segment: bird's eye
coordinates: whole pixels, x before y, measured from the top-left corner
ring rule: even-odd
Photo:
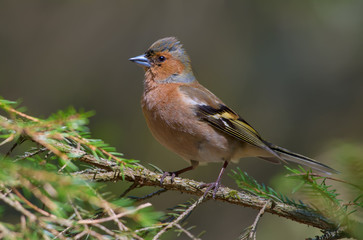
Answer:
[[[167,59],[163,56],[159,56],[158,59],[161,63],[162,62],[166,60]]]

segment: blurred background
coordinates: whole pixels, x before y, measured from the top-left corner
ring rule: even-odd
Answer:
[[[143,70],[127,59],[142,54],[157,39],[168,36],[178,37],[191,57],[194,72],[199,82],[212,91],[250,123],[268,140],[276,144],[317,159],[336,168],[335,163],[323,155],[334,146],[335,141],[361,142],[363,130],[363,1],[162,1],[158,0],[120,1],[0,1],[0,96],[10,100],[22,99],[30,115],[45,117],[58,110],[73,106],[78,109],[93,110],[97,113],[91,119],[90,128],[94,138],[100,138],[114,146],[128,158],[138,159],[146,166],[151,163],[166,171],[173,171],[188,166],[186,162],[160,145],[151,135],[144,121],[140,106],[140,99],[143,89]],[[187,220],[190,225],[195,225],[194,234],[206,230],[203,239],[237,239],[245,227],[253,223],[258,211],[213,201],[209,201],[196,209]],[[258,227],[257,239],[301,239],[319,234],[319,230],[265,213]],[[229,166],[228,170],[239,167],[261,182],[269,185],[275,176],[287,173],[283,166],[276,166],[252,157]],[[163,210],[189,200],[191,196],[173,192],[167,192],[150,200],[157,210]],[[215,180],[222,164],[215,164],[200,167],[182,176],[201,181],[208,182]],[[107,190],[116,195],[121,194],[129,184],[119,183],[109,184]],[[226,174],[222,182],[226,186],[236,188],[235,183]],[[142,196],[157,188],[145,188],[131,194]],[[174,239],[176,234],[171,234],[163,239]]]

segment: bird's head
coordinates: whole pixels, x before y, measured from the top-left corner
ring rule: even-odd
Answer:
[[[142,55],[128,59],[131,61],[143,66],[148,76],[149,74],[153,81],[160,82],[185,82],[183,83],[193,82],[195,79],[191,69],[190,60],[181,43],[174,37],[168,37],[159,40],[152,44],[148,50]]]

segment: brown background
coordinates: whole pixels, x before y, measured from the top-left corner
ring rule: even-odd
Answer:
[[[316,158],[329,149],[334,141],[362,141],[363,117],[363,1],[149,1],[145,0],[133,1],[35,1],[0,1],[0,95],[9,100],[22,99],[30,114],[46,117],[52,112],[72,106],[78,109],[95,110],[96,114],[91,120],[90,126],[94,137],[103,139],[125,154],[126,158],[139,159],[144,164],[152,163],[165,170],[174,170],[187,166],[179,157],[166,150],[153,139],[146,126],[140,108],[143,72],[139,67],[129,62],[128,58],[141,54],[157,39],[168,36],[176,36],[181,40],[192,60],[194,72],[199,81],[222,99],[262,133],[265,138],[279,145]],[[210,201],[196,209],[187,221],[197,227],[193,232],[208,231],[202,239],[236,239],[245,227],[252,223],[258,211]],[[258,230],[258,239],[300,239],[318,234],[318,230],[266,214],[261,221]],[[283,167],[271,165],[261,160],[251,158],[241,162],[237,165],[266,185],[274,175],[286,173]],[[154,198],[155,208],[161,210],[189,200],[190,196],[169,192]],[[215,179],[222,164],[211,164],[184,175],[190,178],[207,182]],[[126,184],[116,183],[107,188],[118,196],[125,188]],[[236,188],[232,180],[226,174],[222,184]],[[144,189],[133,193],[140,196],[155,189]],[[334,167],[334,163],[321,159]],[[238,166],[231,164],[229,170]],[[169,235],[170,240],[176,235]]]

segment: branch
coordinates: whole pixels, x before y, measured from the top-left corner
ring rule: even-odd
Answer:
[[[144,168],[139,168],[134,170],[126,167],[123,172],[125,181],[137,182],[139,186],[152,186],[163,187],[164,189],[177,191],[197,196],[201,196],[204,194],[204,190],[200,189],[199,186],[204,183],[189,179],[176,177],[172,183],[167,179],[165,179],[162,186],[160,186],[160,180],[163,174],[158,174]],[[266,207],[265,211],[276,215],[290,219],[294,221],[322,229],[329,230],[333,230],[337,228],[334,224],[323,216],[315,212],[305,209],[279,202],[274,202],[272,206]],[[250,207],[256,209],[261,209],[270,200],[252,194],[248,192],[239,192],[233,189],[226,187],[220,187],[216,195],[215,200],[221,201],[246,207]],[[86,179],[102,182],[123,180],[123,177],[113,171],[98,170],[96,169],[75,173],[75,175],[79,175]],[[208,195],[207,198],[211,198]]]
[[[67,146],[66,146],[61,149],[79,156],[79,160],[95,166],[102,169],[87,170],[80,172],[74,173],[74,175],[79,175],[86,179],[102,182],[110,181],[125,180],[133,183],[137,183],[140,186],[153,186],[160,187],[160,180],[163,174],[158,174],[147,169],[141,166],[134,168],[136,169],[126,168],[120,175],[120,170],[116,163],[102,158],[98,159],[91,155],[86,154],[84,151]],[[265,211],[288,219],[325,230],[336,230],[337,226],[332,222],[323,216],[313,210],[306,209],[291,205],[275,201],[270,206],[266,207]],[[216,195],[215,200],[252,208],[256,209],[260,209],[264,207],[266,203],[271,200],[260,197],[248,192],[239,192],[233,189],[226,187],[220,187]],[[197,186],[203,183],[189,179],[176,177],[173,182],[169,182],[168,178],[164,180],[162,188],[186,193],[197,196],[202,196],[205,192]]]

